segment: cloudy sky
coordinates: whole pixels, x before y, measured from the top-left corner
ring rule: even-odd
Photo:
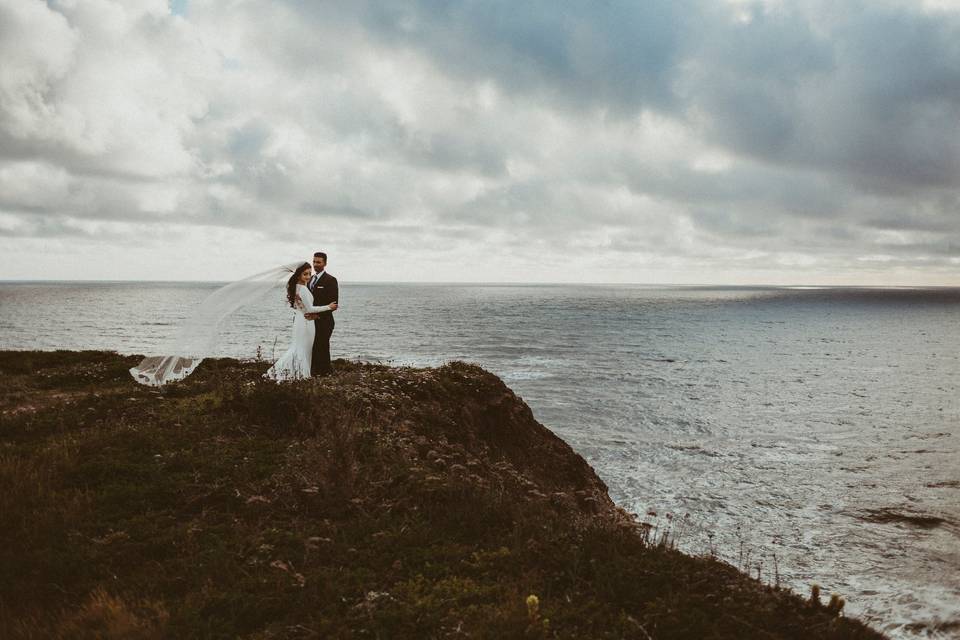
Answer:
[[[450,281],[960,285],[960,0],[675,0],[310,2],[243,0],[0,0],[0,279],[231,279],[323,250],[331,254],[331,271],[348,281]]]

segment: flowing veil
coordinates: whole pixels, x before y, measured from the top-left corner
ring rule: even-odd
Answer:
[[[144,385],[159,386],[184,378],[191,374],[204,358],[213,355],[219,336],[219,330],[224,320],[239,309],[256,301],[272,290],[284,285],[296,268],[307,261],[302,260],[274,268],[226,285],[214,291],[188,316],[162,348],[161,352],[169,355],[147,357],[129,371],[136,381]]]

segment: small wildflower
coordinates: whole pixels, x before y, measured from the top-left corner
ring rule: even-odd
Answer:
[[[534,622],[539,616],[539,600],[536,595],[530,594],[526,599],[526,604],[529,618]]]

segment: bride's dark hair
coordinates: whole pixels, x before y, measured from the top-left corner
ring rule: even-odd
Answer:
[[[294,272],[289,279],[286,286],[287,298],[291,308],[295,308],[296,296],[297,296],[296,289],[297,285],[302,274],[305,270],[311,268],[310,264],[304,261]]]

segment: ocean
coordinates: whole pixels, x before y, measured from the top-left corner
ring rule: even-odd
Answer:
[[[453,360],[473,361],[498,375],[530,405],[537,419],[571,444],[603,477],[615,502],[662,531],[669,530],[683,551],[714,555],[762,579],[808,594],[812,582],[847,599],[846,613],[863,619],[896,638],[960,637],[960,288],[912,289],[453,284],[342,284],[332,357],[429,367]],[[154,354],[179,321],[219,284],[210,283],[0,283],[0,349],[106,349],[125,353]],[[293,317],[280,290],[228,319],[216,356],[276,358],[285,350]]]

